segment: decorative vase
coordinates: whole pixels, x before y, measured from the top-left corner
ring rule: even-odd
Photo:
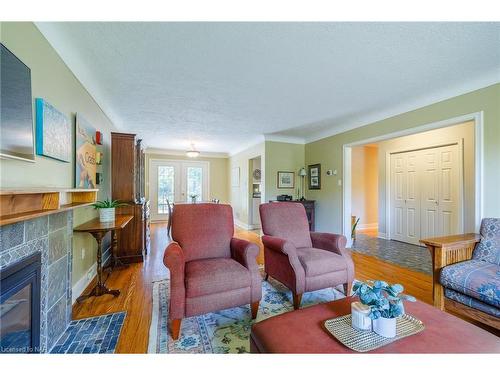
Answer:
[[[369,306],[365,305],[360,302],[351,302],[351,315],[352,327],[357,330],[364,331],[372,331],[372,321],[369,316],[371,311]]]
[[[373,331],[379,335],[383,337],[390,338],[392,338],[396,336],[396,326],[397,318],[389,318],[379,317],[379,318],[372,321],[373,327]]]
[[[114,207],[112,208],[100,208],[99,210],[99,214],[100,222],[113,222],[115,219],[115,209]]]

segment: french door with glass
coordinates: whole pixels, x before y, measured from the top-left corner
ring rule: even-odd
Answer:
[[[208,162],[198,161],[158,160],[150,160],[150,167],[149,180],[151,208],[151,219],[158,221],[168,219],[168,209],[167,200],[171,203],[201,202],[209,200],[208,181],[208,170],[209,166]]]

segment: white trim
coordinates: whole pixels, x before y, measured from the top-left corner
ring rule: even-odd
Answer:
[[[394,132],[349,143],[343,145],[343,197],[343,209],[342,213],[343,217],[343,234],[346,236],[349,248],[352,242],[350,238],[351,230],[351,220],[350,216],[351,208],[351,157],[352,147],[372,143],[378,142],[403,136],[420,133],[431,130],[447,127],[469,121],[474,121],[475,133],[474,141],[475,149],[475,217],[476,231],[478,231],[484,210],[484,180],[483,182],[484,175],[483,171],[484,161],[484,131],[483,112],[481,111],[418,126]],[[388,201],[387,196],[388,189],[386,189],[386,202]],[[385,236],[389,233],[386,228]]]
[[[284,135],[266,134],[264,136],[265,141],[269,141],[286,143],[299,144],[305,144],[305,140],[303,138],[291,136]]]
[[[90,284],[97,274],[97,263],[94,263],[85,273],[82,277],[72,288],[72,304],[74,304],[77,298],[82,294],[89,284]],[[91,274],[90,278],[89,275],[89,271]]]
[[[386,233],[380,232],[378,232],[377,235],[377,237],[382,239],[386,239]]]
[[[156,148],[150,148],[150,147],[145,149],[145,153],[148,154],[170,155],[173,156],[182,156],[186,157],[186,151],[180,150],[176,150]],[[222,152],[200,152],[199,157],[202,158],[229,158],[229,154]],[[196,160],[196,158],[188,159],[189,160]]]
[[[475,114],[475,190],[475,231],[479,233],[481,221],[483,217],[484,209],[484,143],[484,128],[483,111],[482,111]]]
[[[362,230],[374,229],[378,229],[378,222],[376,222],[374,223],[358,224],[357,226],[357,230],[361,231]]]
[[[241,229],[246,230],[252,230],[261,229],[260,225],[258,224],[247,224],[243,222],[238,219],[234,219],[234,225]]]
[[[310,143],[316,141],[358,128],[365,126],[418,109],[423,108],[442,101],[466,94],[491,86],[500,82],[498,78],[499,71],[497,70],[483,78],[478,79],[471,83],[462,85],[459,89],[449,89],[433,95],[426,95],[426,96],[389,109],[380,111],[362,116],[351,118],[348,122],[344,122],[341,126],[335,127],[333,119],[331,128],[312,134],[304,139],[306,143]]]

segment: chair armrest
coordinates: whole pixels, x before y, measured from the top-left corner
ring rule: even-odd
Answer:
[[[296,247],[290,242],[280,238],[267,235],[262,236],[262,241],[265,247],[269,249],[274,251],[281,252],[289,256],[296,256]]]
[[[232,258],[241,264],[248,269],[253,272],[258,272],[257,258],[259,251],[259,247],[255,244],[251,242],[241,239],[236,238],[232,238],[230,244],[231,250],[231,254]]]
[[[185,256],[181,247],[177,242],[171,242],[165,251],[164,258],[164,263],[170,272],[170,287],[171,291],[170,302],[170,319],[182,319],[185,314],[185,300],[186,296],[185,287]]]
[[[350,257],[350,253],[345,248],[347,242],[345,236],[343,235],[327,233],[314,232],[310,232],[313,247],[333,252],[343,256]]]
[[[471,259],[473,251],[477,243],[481,241],[481,237],[479,234],[470,233],[468,234],[464,234],[432,238],[419,240],[429,249],[433,258],[435,270],[452,264]]]

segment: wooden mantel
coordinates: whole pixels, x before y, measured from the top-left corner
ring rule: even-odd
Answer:
[[[1,226],[42,216],[86,206],[90,205],[96,201],[98,189],[80,189],[58,188],[17,188],[11,189],[3,187],[0,191],[0,226]]]

